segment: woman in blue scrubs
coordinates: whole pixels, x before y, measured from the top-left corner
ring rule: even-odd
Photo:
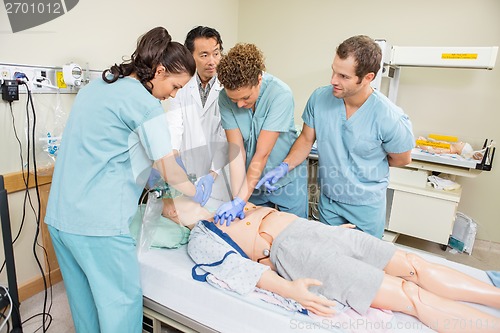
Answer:
[[[294,120],[294,102],[291,90],[285,83],[265,71],[263,53],[254,44],[237,44],[222,59],[217,67],[218,77],[224,87],[219,96],[219,102],[222,121],[230,147],[230,158],[231,184],[234,200],[223,204],[216,213],[215,218],[217,222],[230,224],[234,218],[243,216],[243,207],[249,199],[253,204],[276,207],[282,211],[293,213],[301,217],[307,217],[307,172],[305,162],[289,172],[287,164],[281,163],[297,138]],[[271,192],[259,189],[254,189],[263,172],[269,171],[279,166],[282,178],[275,186],[275,191]]]
[[[182,172],[177,172],[178,167],[173,156],[165,113],[159,101],[175,96],[178,89],[188,82],[195,72],[195,63],[191,54],[183,45],[173,41],[165,28],[157,27],[144,34],[138,41],[137,48],[128,61],[104,71],[101,79],[94,80],[80,90],[76,97],[64,132],[64,136],[55,166],[45,221],[48,226],[65,285],[76,332],[138,333],[142,331],[142,295],[139,266],[134,242],[129,232],[129,224],[136,211],[139,198],[154,164],[164,178],[171,180],[177,189],[201,202],[203,190],[190,183]]]

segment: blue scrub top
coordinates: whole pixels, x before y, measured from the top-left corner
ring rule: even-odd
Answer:
[[[342,203],[357,205],[368,205],[384,199],[388,183],[389,169],[387,158],[387,153],[402,153],[412,149],[414,145],[414,138],[411,123],[407,115],[380,92],[375,90],[364,103],[350,118],[346,120],[346,111],[343,99],[336,98],[332,92],[334,88],[330,85],[315,90],[307,102],[302,118],[308,126],[315,129],[319,161],[318,177],[321,191],[329,198]]]
[[[55,166],[45,222],[50,225],[64,232],[90,236],[111,236],[129,233],[128,225],[137,209],[138,201],[151,170],[153,162],[172,152],[168,127],[164,111],[159,100],[150,94],[139,81],[126,77],[111,84],[105,83],[102,79],[94,80],[78,92],[66,125]]]
[[[243,138],[246,155],[246,166],[247,170],[256,149],[258,137],[261,130],[280,132],[274,147],[267,161],[263,174],[275,168],[284,160],[297,137],[294,120],[294,102],[291,89],[283,82],[270,74],[264,72],[260,89],[259,96],[256,102],[255,113],[250,109],[240,108],[228,98],[225,90],[221,91],[219,98],[219,102],[222,121],[222,125],[225,130],[235,129],[239,129]],[[276,187],[281,187],[287,184],[296,178],[299,174],[300,168],[296,168],[276,183]]]

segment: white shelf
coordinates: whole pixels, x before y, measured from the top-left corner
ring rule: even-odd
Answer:
[[[391,182],[388,187],[390,189],[421,195],[434,198],[456,202],[458,203],[460,199],[461,193],[461,189],[450,191],[439,190],[434,188],[430,186],[422,187],[408,185],[399,183]]]

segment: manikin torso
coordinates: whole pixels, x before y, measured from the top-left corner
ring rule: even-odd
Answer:
[[[235,220],[229,226],[216,224],[216,226],[231,237],[234,242],[238,244],[248,257],[253,260],[269,266],[273,268],[271,263],[268,258],[273,241],[290,223],[298,218],[296,215],[284,212],[280,212],[275,209],[267,207],[258,207],[248,202],[244,209],[245,218],[241,220]],[[186,197],[179,197],[174,199],[164,199],[163,215],[175,221],[180,224],[191,228],[200,220],[213,220],[213,214],[190,199]]]
[[[278,211],[274,208],[250,206],[246,205],[245,212],[246,217],[242,220],[232,222],[229,227],[216,225],[223,231],[229,235],[240,247],[247,255],[251,259],[272,267],[270,260],[268,259],[272,244],[275,238],[293,221],[297,219],[296,215]]]

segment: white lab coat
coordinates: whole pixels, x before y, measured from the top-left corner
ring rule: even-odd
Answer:
[[[227,152],[227,141],[225,132],[221,125],[221,118],[218,101],[219,93],[223,88],[218,79],[215,80],[204,107],[202,105],[197,79],[195,74],[187,84],[177,92],[176,97],[171,99],[167,100],[167,117],[171,134],[172,148],[177,150],[181,153],[181,157],[186,168],[187,173],[194,173],[198,179],[212,170],[217,171],[227,164],[228,153]]]

